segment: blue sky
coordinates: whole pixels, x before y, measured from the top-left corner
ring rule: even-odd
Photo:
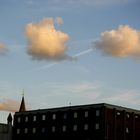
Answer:
[[[139,8],[140,4],[139,0],[77,0],[1,0],[0,3],[0,71],[0,79],[0,122],[6,122],[6,118],[10,110],[17,109],[22,96],[22,91],[24,88],[26,103],[29,109],[34,109],[64,106],[69,106],[69,102],[74,105],[104,102],[139,109],[140,99],[140,75],[139,77],[140,67],[139,55],[140,47],[139,43],[140,37],[140,29]],[[54,31],[59,31],[63,34],[67,35],[69,39],[65,38],[66,44],[63,54],[72,57],[78,55],[75,60],[63,59],[61,60],[53,59],[49,56],[45,58],[39,59],[35,56],[33,52],[29,54],[28,50],[30,37],[26,34],[27,25],[31,24],[34,27],[38,27],[41,20],[49,18],[53,19],[52,26],[54,27]],[[127,45],[121,48],[121,54],[113,53],[113,47],[107,41],[105,31],[111,36],[113,34],[115,40],[119,30],[120,36],[122,30],[124,31],[128,30],[128,38],[126,35],[124,40],[129,39],[125,42],[135,43],[129,33],[134,33],[134,36],[138,37],[137,46],[137,51],[130,47],[133,52],[128,51]],[[64,23],[55,22],[58,16]],[[32,43],[37,40],[36,35]],[[116,32],[111,33],[112,29]],[[108,43],[105,47],[104,43]],[[109,49],[109,53],[105,50]],[[123,51],[125,54],[121,55]]]

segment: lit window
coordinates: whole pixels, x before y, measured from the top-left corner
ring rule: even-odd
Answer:
[[[33,121],[36,121],[37,117],[35,116],[33,116]]]
[[[64,125],[62,129],[63,132],[67,131],[66,130],[66,126]]]
[[[128,119],[130,116],[129,114],[126,115]]]
[[[45,133],[45,128],[43,126],[42,131],[42,133]]]
[[[44,115],[42,115],[42,120],[45,120],[46,118],[46,116]]]
[[[55,126],[52,126],[52,132],[55,132],[56,130]]]
[[[21,122],[21,118],[19,117],[18,116],[17,122],[20,123]]]
[[[129,133],[129,128],[127,126],[126,131],[126,133]]]
[[[98,110],[96,110],[96,116],[100,116],[100,111]]]
[[[25,128],[24,131],[24,133],[28,133],[28,128]]]
[[[77,131],[77,125],[74,125],[73,127],[73,131]]]
[[[25,120],[25,122],[28,122],[28,117],[26,115]]]
[[[52,117],[53,120],[57,119],[56,118],[56,114],[53,114]]]
[[[88,116],[88,111],[85,111],[85,118],[89,117]]]
[[[17,134],[20,134],[20,129],[17,129]]]
[[[32,131],[34,133],[36,133],[36,128],[33,128]]]
[[[78,115],[77,112],[74,112],[74,118],[77,118]]]
[[[84,126],[84,130],[88,130],[88,124],[85,124]]]
[[[95,125],[95,129],[98,130],[99,128],[99,123],[96,123]]]
[[[120,112],[117,112],[118,117],[120,114]]]

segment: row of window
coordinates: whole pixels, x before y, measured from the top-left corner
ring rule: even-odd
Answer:
[[[89,125],[88,124],[84,124],[83,128],[86,132],[89,128]],[[68,126],[64,125],[62,127],[62,132],[66,132],[67,131],[67,127]],[[76,125],[73,125],[73,131],[78,131],[78,125],[74,124]],[[56,126],[52,126],[51,128],[51,132],[54,132],[52,133],[56,132],[56,128],[57,130]],[[99,123],[96,123],[95,126],[95,130],[99,130],[100,128],[100,127]],[[32,128],[32,132],[33,134],[37,132],[37,128],[33,127],[35,128]],[[47,132],[46,131],[46,129],[44,126],[41,131],[43,133]],[[28,132],[28,128],[25,128],[24,131],[25,134],[29,133]],[[18,128],[16,133],[19,134],[20,134],[21,130],[21,129]]]
[[[122,115],[120,114],[122,113],[118,111],[116,114],[118,116]],[[130,114],[126,113],[126,117],[129,118],[130,118]],[[135,115],[135,118],[138,118],[138,115]]]
[[[84,116],[86,119],[89,115],[89,112],[87,111],[84,112]],[[52,120],[54,120],[58,117],[57,116],[54,112],[54,114],[52,114]],[[98,110],[97,109],[95,114],[97,117],[100,116],[100,111]],[[76,112],[74,112],[73,115],[74,118],[78,118],[78,113]],[[63,119],[67,119],[68,115],[69,114],[65,113],[63,115]],[[37,117],[35,114],[33,117],[33,121],[37,121]],[[42,115],[42,120],[46,120],[46,115]],[[25,122],[28,122],[29,120],[28,116],[25,117]],[[18,117],[17,122],[20,123],[21,121],[21,117]],[[81,116],[80,115],[80,117],[81,117]]]

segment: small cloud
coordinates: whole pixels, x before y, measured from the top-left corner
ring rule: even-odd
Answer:
[[[95,45],[94,43],[96,49],[101,50],[103,54],[109,55],[115,57],[129,57],[140,58],[140,31],[137,30],[127,25],[121,25],[123,26],[119,26],[118,29],[113,29],[115,30],[108,31],[101,33],[101,37],[97,42],[96,40]]]
[[[55,28],[54,23],[55,23],[53,18],[46,18],[37,23],[31,23],[27,25],[26,24],[25,34],[27,38],[28,41],[27,52],[33,59],[42,60],[59,60],[70,59],[72,58],[68,55],[66,53],[67,47],[68,49],[67,43],[70,37],[69,36],[69,35]],[[62,24],[63,21],[62,21],[61,17],[57,17],[56,19],[56,23],[58,24]]]
[[[6,54],[6,53],[8,50],[6,46],[7,45],[5,45],[1,43],[0,44],[0,55],[2,55]]]

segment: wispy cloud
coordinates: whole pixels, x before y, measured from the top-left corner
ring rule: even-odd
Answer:
[[[6,53],[8,50],[6,46],[7,45],[5,45],[2,43],[0,43],[0,55],[2,55],[6,54]]]
[[[4,100],[0,101],[0,110],[5,111],[15,112],[18,111],[20,104],[20,103],[15,100],[9,99],[5,98],[7,99],[2,99]]]

